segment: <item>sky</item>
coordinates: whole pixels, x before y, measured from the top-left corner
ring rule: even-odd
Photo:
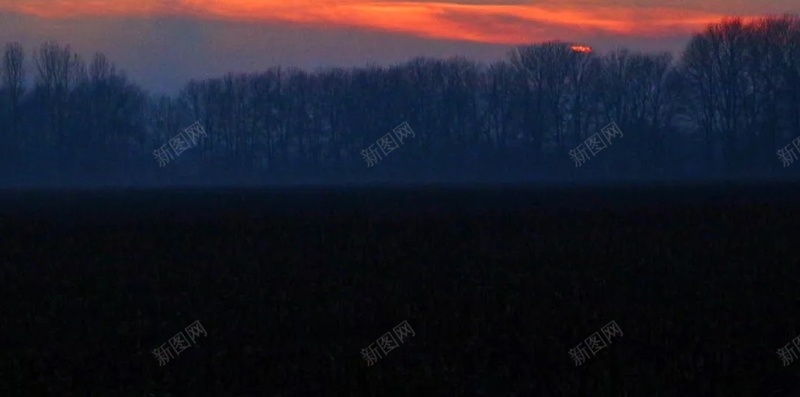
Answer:
[[[69,45],[87,60],[96,52],[103,52],[141,86],[156,93],[170,93],[179,89],[189,80],[221,76],[228,72],[257,72],[276,66],[295,66],[310,70],[330,66],[349,67],[370,64],[389,65],[419,56],[443,58],[461,55],[484,63],[504,59],[512,46],[554,40],[587,44],[600,53],[622,46],[646,52],[670,51],[679,54],[693,33],[726,16],[750,17],[788,13],[800,14],[800,0],[622,0],[500,1],[478,0],[449,1],[329,0],[0,0],[0,44],[15,41],[25,45],[29,62],[31,50],[50,39]]]

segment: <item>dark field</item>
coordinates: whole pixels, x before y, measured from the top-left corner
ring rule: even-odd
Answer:
[[[775,351],[800,334],[800,247],[798,186],[719,186],[714,187],[585,189],[458,189],[386,188],[276,190],[77,192],[6,192],[1,200],[0,396],[194,396],[407,396],[411,395],[466,396],[800,396],[800,362],[784,366]],[[417,334],[368,368],[359,351],[406,319]],[[566,352],[613,319],[625,334],[577,367]],[[161,368],[151,351],[198,319],[209,333]]]

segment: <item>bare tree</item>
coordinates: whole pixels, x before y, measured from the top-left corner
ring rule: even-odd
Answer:
[[[587,62],[585,55],[571,51],[570,44],[554,41],[536,45],[518,47],[511,51],[511,64],[526,78],[528,94],[526,97],[524,114],[529,115],[526,124],[529,129],[523,135],[526,141],[533,141],[536,152],[541,153],[545,143],[550,138],[562,149],[567,147],[566,137],[568,118],[567,112],[571,103],[575,104],[575,91],[574,86],[578,81],[578,75]],[[573,129],[573,135],[577,133]]]
[[[24,143],[20,128],[21,118],[21,105],[25,90],[24,50],[20,43],[15,42],[6,44],[3,54],[0,70],[0,88],[5,95],[1,100],[7,104],[8,114],[3,116],[8,123],[8,127],[5,132],[2,138],[5,143],[6,158],[10,159],[10,165],[15,172],[18,167],[17,162],[18,158],[14,159]]]
[[[48,146],[66,144],[66,131],[65,124],[68,114],[68,101],[70,93],[78,84],[85,75],[85,66],[77,54],[73,54],[69,46],[61,47],[57,42],[45,42],[33,56],[36,69],[36,89],[44,103],[47,118],[46,122],[49,135],[45,136],[44,140]]]

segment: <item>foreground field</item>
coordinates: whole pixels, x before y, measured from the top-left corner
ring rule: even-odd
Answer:
[[[493,199],[485,190],[440,196],[407,191],[362,193],[302,191],[283,201],[266,202],[264,192],[208,193],[140,192],[126,196],[95,194],[51,196],[51,212],[21,211],[3,223],[0,316],[0,395],[149,395],[292,396],[315,395],[370,396],[432,392],[441,395],[533,396],[681,396],[798,395],[800,362],[784,366],[775,351],[800,334],[798,280],[799,268],[796,190],[787,189],[773,200],[762,192],[748,196],[726,196],[725,191],[669,190],[642,192],[598,190],[554,197],[538,191],[508,192],[515,202],[491,206],[475,198]],[[625,334],[577,367],[566,352],[613,320]],[[370,367],[359,351],[405,320],[416,334]],[[162,367],[151,351],[197,320],[208,333]],[[636,196],[637,202],[618,200],[610,206],[611,198]],[[64,206],[63,200],[82,203],[81,209]]]

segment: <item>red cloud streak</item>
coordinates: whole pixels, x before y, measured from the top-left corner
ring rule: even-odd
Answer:
[[[575,6],[566,1],[554,6],[530,5],[470,5],[441,2],[387,2],[306,0],[82,0],[0,0],[0,9],[51,19],[60,19],[80,16],[115,17],[187,16],[194,18],[255,22],[285,22],[322,28],[351,27],[404,34],[427,38],[457,40],[501,44],[518,44],[553,39],[557,32],[569,31],[578,34],[592,35],[604,33],[626,36],[664,36],[701,31],[709,23],[717,22],[728,14],[673,8],[638,8],[614,6]],[[747,18],[756,15],[738,15]]]

